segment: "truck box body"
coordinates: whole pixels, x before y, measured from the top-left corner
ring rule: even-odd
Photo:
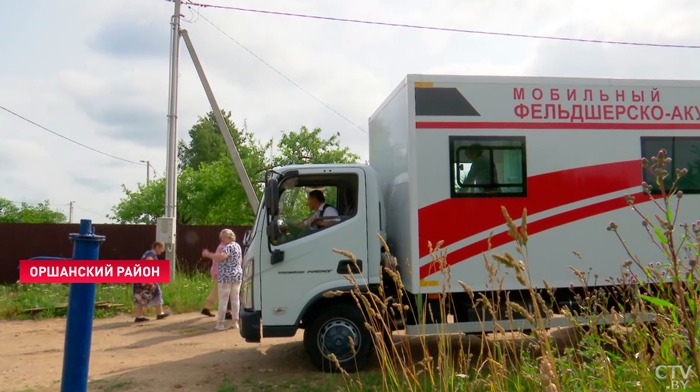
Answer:
[[[621,263],[629,257],[616,235],[605,228],[614,220],[631,250],[646,263],[664,262],[664,256],[649,239],[639,216],[626,205],[625,194],[633,195],[640,210],[651,217],[660,210],[642,192],[641,182],[655,183],[652,177],[643,173],[640,160],[654,156],[664,147],[674,159],[675,168],[690,170],[681,187],[685,194],[678,223],[695,221],[700,215],[700,85],[695,81],[582,79],[562,78],[408,75],[369,119],[370,165],[377,171],[386,209],[386,233],[407,291],[415,293],[433,293],[442,291],[443,276],[429,253],[429,242],[448,249],[447,261],[451,269],[451,289],[461,291],[458,281],[466,283],[474,291],[489,290],[483,254],[509,252],[520,259],[500,208],[504,206],[519,226],[524,207],[528,214],[528,257],[534,284],[542,288],[544,280],[555,287],[581,286],[569,266],[598,275],[596,285],[610,285],[616,282],[605,279],[621,277]],[[503,289],[522,289],[512,273],[506,276]]]

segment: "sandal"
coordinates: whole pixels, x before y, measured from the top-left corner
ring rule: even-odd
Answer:
[[[205,315],[209,317],[214,317],[215,315],[211,313],[211,311],[209,309],[205,308],[203,310],[202,308],[201,314]]]
[[[229,312],[227,312],[225,316],[225,320],[232,320],[233,318],[231,313]]]
[[[134,322],[139,323],[137,322],[142,322],[149,321],[149,319],[145,317],[138,317],[136,318],[135,318]]]
[[[169,316],[169,313],[165,312],[167,313],[164,313],[157,315],[157,319],[160,320],[161,320]]]

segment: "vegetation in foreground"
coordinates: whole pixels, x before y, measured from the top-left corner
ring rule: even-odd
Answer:
[[[504,310],[512,321],[514,312],[523,315],[533,327],[528,343],[503,333],[503,339],[489,343],[482,331],[482,348],[478,353],[470,352],[461,337],[457,343],[449,333],[440,333],[437,339],[437,348],[428,346],[426,336],[420,336],[423,355],[415,359],[407,346],[389,343],[382,335],[396,311],[405,323],[410,313],[424,321],[434,310],[418,301],[415,309],[402,301],[402,294],[392,298],[382,291],[380,295],[366,294],[360,288],[367,282],[357,282],[351,274],[345,275],[355,288],[348,293],[332,292],[328,296],[351,295],[366,316],[365,326],[373,332],[372,339],[378,353],[381,381],[379,386],[365,384],[361,374],[349,374],[336,364],[346,383],[341,389],[349,392],[358,390],[407,391],[543,391],[547,392],[568,391],[622,391],[699,390],[698,373],[700,366],[700,301],[698,297],[698,267],[700,236],[700,221],[690,224],[680,221],[679,214],[683,192],[676,187],[688,171],[684,169],[668,174],[671,161],[664,149],[650,161],[642,160],[642,166],[654,175],[661,197],[655,200],[651,185],[642,183],[644,192],[659,209],[653,217],[644,216],[636,207],[634,196],[624,196],[633,212],[638,214],[650,238],[667,262],[647,264],[630,249],[623,237],[623,230],[612,221],[607,229],[619,238],[630,259],[621,262],[622,277],[613,291],[587,289],[596,271],[580,271],[570,267],[584,286],[586,294],[575,296],[579,311],[564,306],[563,312],[573,325],[578,337],[571,348],[559,351],[545,326],[553,314],[553,304],[547,304],[535,286],[543,283],[548,293],[554,290],[545,282],[535,281],[529,273],[527,215],[524,210],[520,226],[501,208],[511,236],[516,242],[518,255],[485,252],[484,258],[489,286],[496,290],[492,296],[475,295],[467,285],[460,281],[461,288],[468,294],[478,316],[483,309],[495,318]],[[511,300],[502,289],[502,269],[514,274],[529,294],[527,307]],[[659,379],[655,370],[658,365],[691,367],[686,379],[679,371],[674,378]],[[444,282],[450,282],[451,272],[444,252],[438,243],[431,253],[441,266]],[[396,261],[384,246],[392,264],[383,268],[401,294],[403,285],[396,270]],[[443,284],[439,309],[444,321],[452,301],[449,288]],[[582,318],[611,317],[614,321],[612,325],[604,327],[580,320]],[[621,318],[624,306],[638,316],[627,323]],[[505,332],[504,325],[496,325],[497,334]],[[644,315],[653,316],[654,323],[645,322]],[[354,260],[352,253],[335,250]],[[498,310],[504,299],[506,309]]]

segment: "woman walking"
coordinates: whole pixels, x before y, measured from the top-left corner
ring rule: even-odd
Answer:
[[[232,328],[238,328],[238,320],[240,303],[239,298],[239,292],[242,280],[242,269],[240,261],[242,257],[242,251],[239,245],[235,241],[235,235],[231,229],[223,229],[220,235],[221,241],[224,245],[220,252],[213,253],[205,249],[202,253],[202,257],[206,257],[211,259],[217,261],[218,293],[219,298],[217,315],[218,321],[215,330],[222,330],[226,329],[224,325],[227,304],[229,300],[231,304]]]
[[[158,320],[166,318],[169,314],[163,311],[163,297],[162,292],[158,284],[154,283],[133,283],[133,300],[136,305],[137,315],[134,322],[144,322],[150,320],[144,316],[144,307],[158,307],[158,313],[156,317]],[[164,252],[164,243],[156,241],[152,245],[151,249],[145,252],[142,256],[141,260],[156,260],[160,254]]]

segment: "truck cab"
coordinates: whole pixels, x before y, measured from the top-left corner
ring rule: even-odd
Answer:
[[[354,289],[348,274],[365,290],[371,290],[380,283],[382,245],[378,235],[383,235],[384,209],[376,172],[369,165],[293,165],[275,168],[267,173],[265,192],[253,227],[244,237],[243,281],[241,289],[240,333],[247,342],[260,342],[261,338],[294,337],[300,328],[304,330],[304,345],[315,365],[323,369],[334,369],[330,354],[334,354],[343,367],[351,371],[358,361],[369,360],[372,340],[364,326],[364,316],[350,294],[331,298],[325,293]],[[335,208],[339,216],[328,216],[318,219],[328,223],[322,226],[302,223],[313,214],[307,203],[308,194],[316,189],[322,192],[325,204]],[[355,260],[334,250],[351,252]],[[349,336],[355,344],[355,351],[350,347]]]

